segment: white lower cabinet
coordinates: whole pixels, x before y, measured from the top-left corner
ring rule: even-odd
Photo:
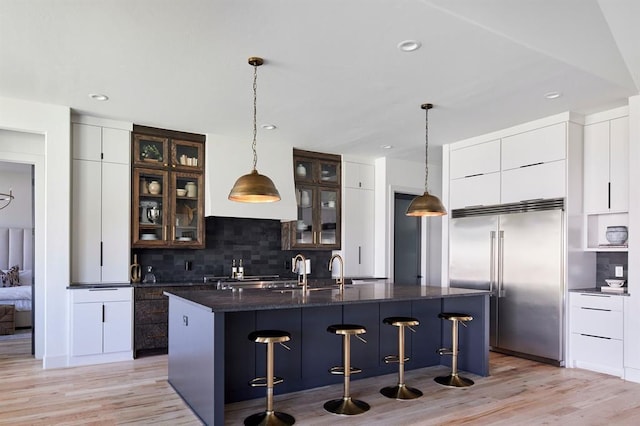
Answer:
[[[623,366],[624,296],[587,293],[570,293],[570,354],[569,367],[575,367],[623,377],[624,373]]]
[[[70,365],[80,365],[133,359],[132,330],[133,310],[132,297],[133,291],[132,287],[76,289],[70,290],[71,333],[70,344]]]

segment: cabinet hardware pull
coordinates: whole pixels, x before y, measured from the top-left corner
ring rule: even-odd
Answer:
[[[184,326],[188,326],[188,317],[187,315],[183,315],[183,324]]]
[[[103,303],[102,308],[102,321],[104,324],[105,320],[105,306]]]
[[[580,333],[580,335],[588,337],[598,338],[600,339],[611,340],[611,338],[607,337],[592,335],[588,334]]]
[[[538,163],[534,163],[520,166],[520,168],[533,167],[531,166],[541,165],[545,163],[543,162],[536,162]]]
[[[363,263],[361,261],[361,246],[358,246],[358,264],[359,264]]]
[[[103,243],[101,240],[100,245],[100,266],[104,266],[103,259]]]
[[[608,207],[610,210],[611,206],[611,182],[608,182]]]
[[[116,291],[119,289],[115,288],[102,288],[93,288],[88,290],[89,291]]]
[[[476,173],[478,174],[465,175],[464,178],[469,178],[473,177],[480,176],[484,175],[484,173]]]
[[[612,310],[608,309],[596,308],[586,307],[582,307],[579,309],[588,310],[599,311],[608,312],[612,312]]]

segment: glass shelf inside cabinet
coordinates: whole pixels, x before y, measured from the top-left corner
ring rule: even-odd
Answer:
[[[176,186],[174,203],[175,207],[175,228],[174,240],[179,241],[188,242],[193,241],[198,239],[198,190],[197,183],[193,181],[191,177],[183,176],[177,176],[175,183]]]

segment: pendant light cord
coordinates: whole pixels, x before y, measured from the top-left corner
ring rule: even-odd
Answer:
[[[425,193],[429,192],[427,191],[428,186],[428,113],[429,107],[426,107],[425,110],[425,144],[425,184],[424,189],[425,187]]]
[[[252,143],[253,157],[253,171],[257,170],[257,153],[256,148],[257,126],[257,65],[254,65],[253,90],[253,139]]]

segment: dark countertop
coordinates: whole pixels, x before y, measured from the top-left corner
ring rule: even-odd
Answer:
[[[624,290],[623,292],[607,291],[601,291],[601,287],[594,287],[590,288],[570,289],[569,292],[589,293],[596,294],[616,295],[619,296],[629,296],[628,289],[628,288],[623,286]]]
[[[485,295],[492,294],[488,291],[459,288],[425,287],[413,285],[397,285],[386,283],[377,284],[357,284],[346,287],[342,295],[336,287],[314,288],[305,295],[298,289],[282,289],[278,290],[268,289],[224,290],[202,290],[196,291],[182,290],[164,293],[208,308],[215,312],[226,312],[260,310],[281,309],[312,306],[322,306],[378,302],[384,302],[410,300]]]
[[[86,289],[109,288],[117,288],[130,287],[134,286],[130,283],[113,283],[109,284],[74,284],[67,286],[67,290]]]

